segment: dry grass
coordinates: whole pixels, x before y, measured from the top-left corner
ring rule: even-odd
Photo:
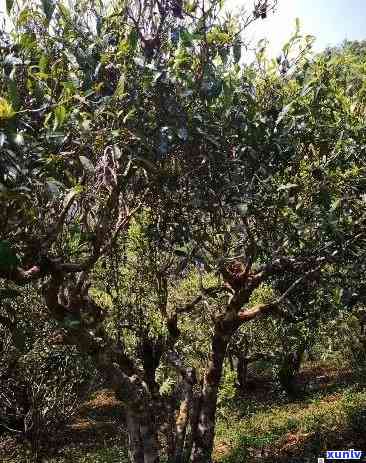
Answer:
[[[233,400],[226,409],[220,410],[214,456],[215,463],[255,463],[259,462],[272,463],[290,463],[304,461],[305,456],[315,459],[323,450],[333,448],[366,448],[366,389],[355,387],[350,370],[342,370],[319,363],[305,366],[301,374],[304,382],[319,377],[318,388],[294,403],[278,395],[269,382],[269,378],[258,381],[257,388]],[[52,452],[44,459],[44,463],[126,463],[126,440],[123,407],[110,390],[100,390],[82,405],[76,418],[54,439]],[[0,461],[6,463],[27,463],[31,461],[28,450],[9,437],[4,437],[0,442]]]
[[[268,396],[264,402],[260,400],[253,402],[254,395],[241,397],[219,421],[214,457],[216,463],[235,463],[265,461],[271,462],[279,461],[284,462],[303,461],[305,455],[311,459],[319,456],[322,451],[332,448],[349,448],[353,446],[362,449],[366,447],[366,389],[354,385],[350,370],[342,370],[332,367],[316,364],[313,369],[308,365],[302,373],[303,378],[321,378],[315,391],[304,396],[301,401],[291,402]],[[258,391],[259,398],[263,391]]]

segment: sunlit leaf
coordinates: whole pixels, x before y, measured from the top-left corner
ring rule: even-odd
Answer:
[[[248,215],[249,211],[249,205],[245,203],[244,203],[236,206],[238,211],[240,215],[244,217]]]
[[[133,108],[124,116],[123,121],[124,125],[130,118],[131,120],[136,112],[136,108]]]
[[[300,31],[300,19],[297,17],[295,20],[295,25],[297,35]]]
[[[14,0],[6,0],[6,10],[8,15],[10,15],[14,2]]]
[[[55,117],[54,127],[53,129],[54,131],[58,128],[61,127],[66,117],[66,109],[64,106],[60,105],[61,106],[56,107],[54,111]]]
[[[286,115],[288,114],[292,107],[292,102],[291,102],[282,109],[276,121],[276,124],[279,124]]]
[[[12,104],[8,102],[5,98],[0,97],[0,120],[10,119],[15,115],[15,111],[13,109]]]
[[[121,97],[124,95],[125,89],[125,76],[123,73],[120,77],[114,93],[114,96],[117,97]]]
[[[79,156],[80,161],[85,170],[91,173],[92,173],[96,170],[95,169],[91,161],[86,157],[81,155],[82,156]]]
[[[55,0],[41,0],[42,5],[44,13],[46,17],[48,22],[50,21],[54,12],[56,5],[54,1]]]

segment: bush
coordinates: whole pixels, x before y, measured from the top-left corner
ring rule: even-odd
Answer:
[[[18,359],[16,367],[9,369],[3,377],[1,382],[0,391],[1,400],[0,405],[0,413],[2,417],[2,426],[3,430],[16,433],[19,438],[25,440],[29,443],[34,457],[37,462],[46,441],[48,448],[52,440],[52,436],[69,421],[88,392],[93,387],[94,371],[89,362],[72,348],[59,348],[58,349],[38,351],[34,350]]]

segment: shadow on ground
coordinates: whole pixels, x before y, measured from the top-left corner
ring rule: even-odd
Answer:
[[[304,394],[294,402],[278,395],[268,382],[257,382],[257,389],[241,394],[236,403],[236,410],[242,408],[242,413],[239,412],[238,419],[227,433],[227,438],[218,439],[215,451],[215,463],[305,463],[316,462],[318,457],[325,456],[325,450],[345,450],[352,449],[366,451],[366,387],[359,375],[353,374],[348,370],[327,369],[323,367],[305,369],[300,376],[303,383],[313,386],[304,389]],[[366,461],[366,454],[360,461]],[[229,419],[225,425],[230,426]]]

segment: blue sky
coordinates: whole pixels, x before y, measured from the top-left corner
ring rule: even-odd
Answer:
[[[265,20],[255,24],[247,33],[250,39],[257,41],[265,36],[270,42],[269,49],[272,54],[278,54],[282,45],[286,42],[293,31],[296,17],[300,19],[301,33],[316,35],[315,50],[319,51],[328,45],[337,45],[345,39],[354,40],[366,39],[366,0],[278,0],[277,11]],[[248,5],[248,0],[226,0],[226,4],[229,8]]]
[[[351,40],[366,39],[366,0],[279,0],[277,11],[265,20],[258,22],[247,31],[247,37],[255,42],[264,37],[268,38],[270,42],[269,50],[271,54],[277,55],[291,34],[294,29],[295,18],[299,16],[301,23],[301,29],[303,33],[311,34],[318,37],[314,47],[317,51],[322,49],[327,45],[337,45],[346,38]],[[253,0],[226,0],[226,5],[230,8],[246,5],[251,8]],[[5,0],[0,0],[0,13],[5,11]]]

